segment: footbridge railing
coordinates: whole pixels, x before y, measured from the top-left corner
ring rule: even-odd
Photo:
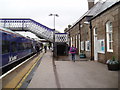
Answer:
[[[30,19],[23,18],[25,19],[21,18],[23,19],[19,18],[20,19],[16,18],[18,19],[14,18],[10,19],[12,18],[3,18],[5,19],[0,19],[0,27],[2,27],[10,29],[14,31],[29,31],[37,35],[38,36],[43,38],[49,41],[53,42],[54,41],[53,38],[53,34],[54,30],[47,27],[46,26],[39,23],[34,20]],[[67,42],[67,34],[63,33],[65,34],[60,33],[57,31],[55,31],[55,41],[58,42]]]

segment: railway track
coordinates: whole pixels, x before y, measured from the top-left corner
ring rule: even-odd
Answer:
[[[43,55],[45,53],[43,52],[37,55],[38,54],[36,54],[26,60],[15,67],[9,71],[5,73],[1,76],[0,75],[0,79],[2,82],[1,81],[2,84],[2,89],[9,88],[21,88],[19,87],[23,84],[22,83],[29,74],[36,64],[40,59]]]

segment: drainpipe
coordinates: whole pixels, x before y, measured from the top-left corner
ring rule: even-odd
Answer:
[[[90,60],[94,60],[93,54],[93,50],[92,47],[93,49],[93,45],[92,32],[93,34],[92,26],[92,22],[91,21],[93,16],[86,16],[86,21],[83,23],[89,24],[90,33],[90,37],[91,49],[91,53]]]
[[[93,31],[92,30],[92,23],[90,19],[89,23],[90,21],[89,29],[90,27],[90,36],[91,48],[91,56],[90,60],[93,60],[94,59],[93,54],[93,49],[92,51],[93,46],[93,42],[92,35]]]

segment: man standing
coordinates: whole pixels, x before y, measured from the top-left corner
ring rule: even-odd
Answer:
[[[76,49],[72,44],[72,47],[70,47],[70,52],[72,56],[72,59],[75,63],[75,59]]]
[[[46,44],[44,47],[45,52],[46,54],[47,48]]]
[[[35,47],[38,55],[39,52],[39,45],[37,43]]]

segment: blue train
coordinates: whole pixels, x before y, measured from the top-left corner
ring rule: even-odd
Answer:
[[[4,67],[8,66],[13,63],[23,58],[36,52],[35,46],[36,44],[39,45],[40,48],[41,44],[42,43],[39,43],[36,41],[32,39],[27,38],[19,34],[8,29],[2,28],[0,26],[0,69],[4,68]]]

